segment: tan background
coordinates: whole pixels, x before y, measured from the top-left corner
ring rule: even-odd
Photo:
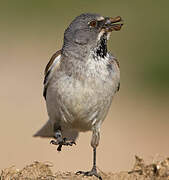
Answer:
[[[140,155],[149,162],[155,159],[160,159],[169,155],[169,141],[168,143],[169,132],[169,27],[168,23],[169,13],[168,9],[169,5],[169,0],[157,1],[147,0],[139,1],[98,1],[94,0],[78,1],[34,0],[25,1],[19,0],[13,1],[11,0],[1,1],[0,8],[0,103],[0,112],[1,116],[0,127],[0,169],[10,166],[14,164],[19,168],[36,160],[41,161],[51,161],[54,165],[54,170],[60,170],[65,171],[87,169],[91,167],[92,150],[90,146],[90,133],[81,134],[76,146],[72,147],[64,148],[61,153],[56,152],[56,148],[49,144],[49,140],[34,138],[32,136],[43,124],[48,119],[45,106],[45,102],[42,96],[43,82],[43,71],[47,62],[53,53],[61,47],[62,43],[64,30],[74,17],[84,12],[95,12],[107,16],[114,16],[121,15],[126,23],[120,32],[113,32],[112,36],[109,42],[109,49],[117,56],[120,61],[121,67],[121,87],[120,91],[115,98],[109,113],[102,127],[101,138],[97,156],[99,168],[105,171],[109,171],[126,170],[132,167],[134,156],[135,154]]]

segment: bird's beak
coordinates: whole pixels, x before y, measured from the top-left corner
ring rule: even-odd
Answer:
[[[123,25],[123,22],[121,17],[119,16],[118,16],[114,18],[110,17],[106,17],[104,21],[104,23],[102,29],[105,29],[105,31],[110,32],[115,31],[119,31]]]

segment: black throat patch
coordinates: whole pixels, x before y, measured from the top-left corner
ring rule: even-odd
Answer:
[[[96,51],[96,55],[102,57],[100,58],[104,58],[107,54],[107,37],[105,33],[100,39],[97,46]]]

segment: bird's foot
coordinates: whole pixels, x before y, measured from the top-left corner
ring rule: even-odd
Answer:
[[[97,169],[96,168],[92,168],[92,170],[91,171],[83,172],[85,171],[80,171],[76,172],[76,175],[84,174],[82,175],[86,176],[95,176],[100,180],[102,180],[102,177],[97,173]]]
[[[66,146],[72,146],[73,144],[76,145],[75,141],[69,141],[65,139],[67,138],[64,138],[58,141],[59,140],[52,140],[51,139],[50,144],[57,145],[58,145],[57,151],[61,151],[61,149],[63,145]]]

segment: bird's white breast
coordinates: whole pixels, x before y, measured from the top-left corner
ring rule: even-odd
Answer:
[[[47,106],[49,115],[53,116],[59,116],[60,119],[63,126],[66,126],[80,131],[84,131],[91,130],[94,124],[103,121],[111,103],[117,85],[116,85],[119,80],[118,72],[114,69],[114,73],[110,74],[107,70],[106,62],[101,60],[97,62],[90,57],[87,62],[83,80],[75,78],[76,77],[66,75],[64,72],[60,72],[60,75],[56,75],[52,80],[48,88],[47,102]],[[116,68],[115,65],[113,68]]]

